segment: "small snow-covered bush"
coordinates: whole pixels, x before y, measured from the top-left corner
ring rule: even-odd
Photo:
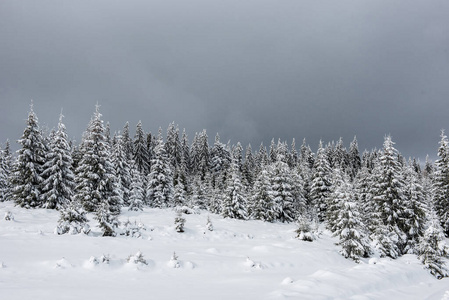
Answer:
[[[197,211],[193,209],[186,206],[178,206],[174,208],[174,210],[176,213],[183,214],[197,214]]]
[[[13,214],[9,211],[8,210],[5,214],[4,220],[5,219],[7,221],[13,221],[14,219],[14,218]]]
[[[178,213],[176,217],[174,222],[176,231],[181,233],[184,232],[184,226],[186,221],[185,218],[182,217],[181,213]]]
[[[145,225],[141,222],[137,223],[137,221],[131,222],[130,223],[129,218],[124,224],[123,222],[124,228],[123,227],[122,232],[119,234],[123,235],[137,238],[141,238],[142,236],[142,231],[145,231],[146,229]]]
[[[298,223],[298,228],[295,232],[297,233],[297,238],[301,240],[306,241],[312,242],[312,241],[316,240],[317,236],[316,231],[311,225],[309,221],[305,218],[299,218]]]
[[[127,262],[131,264],[141,264],[148,265],[148,262],[145,260],[143,255],[141,251],[138,251],[135,255],[131,255],[127,258]]]
[[[213,231],[213,225],[211,221],[209,216],[208,215],[207,220],[206,226],[207,230],[212,231]]]
[[[173,254],[169,262],[168,261],[168,266],[172,268],[180,268],[180,264],[178,260],[178,257],[174,251]]]

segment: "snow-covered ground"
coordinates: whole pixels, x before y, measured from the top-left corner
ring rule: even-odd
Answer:
[[[216,215],[209,215],[215,231],[206,230],[207,213],[192,215],[184,215],[187,220],[184,233],[177,233],[173,223],[176,214],[172,210],[146,209],[142,212],[129,212],[124,210],[119,220],[143,222],[147,229],[141,238],[118,236],[114,238],[99,236],[99,230],[95,228],[90,236],[54,235],[54,231],[59,215],[56,211],[40,209],[30,210],[18,208],[9,202],[0,204],[0,299],[47,299],[250,299],[449,299],[449,279],[437,280],[425,270],[414,255],[406,255],[397,260],[385,259],[367,259],[358,264],[343,258],[334,244],[337,240],[324,231],[318,240],[312,243],[300,241],[294,238],[295,224],[269,223],[224,219]],[[128,256],[142,253],[148,264],[127,262]],[[3,217],[8,210],[14,214],[15,221],[6,221]],[[102,262],[102,255],[109,256],[109,264]],[[171,260],[174,251],[178,257],[178,264]]]

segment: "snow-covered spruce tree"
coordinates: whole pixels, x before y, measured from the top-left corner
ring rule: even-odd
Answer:
[[[11,174],[13,170],[13,160],[10,148],[10,143],[7,139],[4,149],[0,149],[0,202],[6,201],[11,199]]]
[[[212,231],[214,230],[212,222],[210,219],[209,215],[207,218],[206,227],[207,230]]]
[[[177,125],[176,128],[174,122],[173,122],[169,124],[167,131],[167,136],[165,144],[165,149],[167,156],[167,158],[172,168],[173,169],[174,169],[180,165],[181,161],[182,150],[181,149],[181,143],[179,137],[179,129]]]
[[[183,165],[186,175],[192,173],[192,166],[190,154],[190,147],[187,134],[185,129],[183,129],[183,131],[181,141],[181,150],[182,152],[181,157],[181,161]]]
[[[129,122],[126,122],[123,128],[122,139],[124,151],[129,162],[132,160],[133,156],[133,144],[132,140],[130,136],[129,126]]]
[[[398,160],[398,155],[397,151],[394,147],[390,136],[386,135],[382,154],[379,159],[379,164],[376,173],[377,180],[372,202],[373,202],[372,216],[374,225],[373,227],[374,231],[372,236],[371,236],[382,256],[387,256],[395,258],[403,254],[407,239],[406,230],[405,205],[406,200],[404,195],[405,185],[402,174],[401,166]]]
[[[173,193],[173,177],[171,169],[168,161],[166,156],[164,144],[161,136],[159,135],[157,144],[154,150],[154,156],[151,163],[151,168],[148,177],[147,195],[149,203],[151,207],[160,208],[168,207],[172,205]]]
[[[278,151],[278,158],[276,162],[272,164],[269,173],[274,204],[274,210],[276,214],[276,219],[282,222],[290,222],[295,220],[298,208],[294,198],[294,184],[290,170],[287,163],[285,162],[286,158],[281,151]]]
[[[444,257],[448,257],[449,253],[449,249],[446,245],[443,230],[438,219],[438,218],[433,210],[431,210],[428,215],[428,220],[426,224],[427,229],[425,230],[424,234],[420,239],[417,251],[421,261],[430,272],[433,275],[439,279],[448,276],[448,268],[445,266]]]
[[[370,169],[365,166],[363,166],[357,174],[355,178],[353,183],[354,187],[354,191],[355,197],[363,223],[368,227],[366,228],[371,228],[371,222],[372,220],[371,215],[374,211],[372,205],[372,196],[373,188],[375,181]]]
[[[178,167],[175,172],[174,179],[174,188],[173,203],[173,207],[181,207],[187,204],[187,195],[186,188],[184,184],[184,183],[186,179],[183,173]]]
[[[31,104],[27,121],[27,125],[21,138],[17,142],[22,146],[17,152],[17,159],[14,165],[11,177],[12,190],[11,191],[13,199],[16,205],[27,208],[41,207],[42,205],[41,197],[42,193],[42,176],[43,166],[45,162],[45,150],[44,139],[41,133],[38,123],[38,119],[33,110],[33,104]]]
[[[103,234],[103,236],[116,236],[116,229],[118,228],[119,224],[118,219],[116,214],[111,213],[111,208],[108,202],[108,201],[103,200],[100,204],[95,212],[95,214],[94,219],[98,221],[98,227],[102,230]]]
[[[136,211],[143,210],[144,200],[144,188],[143,179],[139,171],[135,167],[131,167],[131,179],[132,177],[130,188],[129,205],[128,210]]]
[[[67,138],[66,129],[62,121],[63,116],[61,113],[59,120],[58,129],[49,145],[49,150],[47,153],[47,160],[43,167],[43,176],[45,179],[42,190],[42,196],[43,207],[50,209],[60,209],[63,207],[67,206],[72,199],[74,186],[75,188],[74,175],[72,169],[73,160],[72,160],[70,148]]]
[[[433,190],[433,203],[435,207],[436,212],[439,219],[444,232],[447,237],[449,237],[449,143],[447,137],[442,130],[441,135],[440,146],[438,150],[438,155],[439,159],[435,163],[435,168]]]
[[[9,172],[8,168],[6,167],[5,158],[5,151],[0,148],[0,202],[7,200],[6,196],[8,188],[8,184]]]
[[[176,231],[181,233],[184,232],[184,226],[186,221],[184,217],[183,219],[181,212],[178,212],[174,221]]]
[[[102,209],[108,208],[111,215],[117,215],[121,212],[119,203],[121,203],[120,194],[117,184],[113,165],[109,149],[104,133],[104,127],[99,110],[99,105],[97,105],[96,110],[84,134],[80,150],[82,157],[76,170],[75,180],[76,184],[75,191],[75,199],[81,203],[87,212],[98,212],[101,206]]]
[[[120,190],[123,202],[122,204],[129,207],[129,203],[131,180],[130,166],[125,150],[125,145],[122,136],[119,134],[114,136],[115,142],[112,148],[112,163],[113,163],[118,186]]]
[[[210,168],[212,175],[213,180],[212,182],[214,189],[218,183],[216,181],[220,178],[221,174],[230,166],[231,159],[231,155],[227,149],[226,150],[226,145],[220,142],[220,137],[218,132],[215,137],[215,141],[210,153]]]
[[[247,190],[251,190],[254,184],[255,179],[254,177],[255,163],[252,151],[251,143],[246,147],[245,158],[242,168],[242,177],[244,185],[245,186]]]
[[[54,233],[59,235],[68,233],[71,234],[78,234],[80,233],[89,234],[90,228],[88,224],[88,220],[86,216],[86,213],[79,201],[75,200],[69,202],[67,206],[62,207],[60,210],[60,217],[57,226]]]
[[[271,184],[269,174],[265,167],[259,174],[254,185],[253,193],[251,198],[250,205],[251,218],[265,221],[270,222],[274,222],[276,219],[276,212],[274,208],[275,203],[274,203],[272,187]]]
[[[331,184],[330,175],[331,171],[327,157],[321,141],[320,140],[319,146],[316,157],[311,180],[309,197],[312,204],[314,206],[318,216],[319,221],[324,221],[326,216],[327,204],[331,190]]]
[[[133,160],[137,168],[143,177],[148,175],[150,171],[150,156],[148,152],[145,134],[143,130],[141,121],[139,121],[136,127],[136,132],[134,137],[133,148],[134,153],[133,154]]]
[[[427,207],[422,187],[418,175],[410,161],[407,167],[406,165],[404,176],[404,181],[406,184],[404,192],[407,200],[404,202],[405,206],[405,226],[407,237],[407,243],[403,253],[416,254],[416,248],[420,238],[423,234],[425,227]]]
[[[354,179],[361,168],[361,160],[359,151],[358,146],[358,142],[356,136],[354,136],[354,138],[350,145],[348,156],[348,164],[349,162],[348,170],[351,180],[353,180]]]
[[[296,148],[296,143],[294,138],[293,138],[291,146],[291,150],[288,156],[288,164],[290,168],[294,168],[297,166],[298,160],[299,159],[298,154]]]
[[[339,242],[335,243],[343,248],[339,252],[346,258],[350,258],[359,263],[360,258],[368,256],[370,253],[369,241],[366,234],[367,230],[360,216],[358,207],[350,181],[349,177],[345,174],[341,174],[338,179],[339,181],[335,186],[331,197],[332,199],[332,203],[331,207],[336,208],[328,210],[328,221],[334,236],[339,237]]]
[[[231,169],[228,175],[227,182],[227,187],[224,195],[223,195],[221,211],[222,216],[226,218],[231,218],[242,219],[246,220],[248,218],[247,207],[246,199],[243,190],[243,186],[241,182],[241,176],[237,162],[234,159],[231,165]]]

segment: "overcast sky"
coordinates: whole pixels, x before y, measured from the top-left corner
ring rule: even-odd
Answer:
[[[69,136],[79,141],[98,101],[105,121],[110,121],[112,130],[120,130],[128,120],[133,131],[137,122],[142,119],[144,129],[155,133],[160,126],[165,130],[172,121],[187,129],[191,141],[195,132],[206,128],[211,139],[219,132],[223,141],[250,143],[257,150],[262,140],[267,146],[272,138],[290,141],[296,137],[298,148],[304,137],[315,152],[319,140],[332,141],[342,136],[347,146],[357,134],[360,150],[381,147],[385,134],[391,134],[398,148],[404,155],[424,158],[427,153],[435,157],[441,128],[449,129],[449,1],[386,1],[220,0],[102,1],[80,0],[28,1],[0,0],[0,143],[9,138],[14,142],[22,135],[32,98],[41,125],[55,127],[62,107]]]

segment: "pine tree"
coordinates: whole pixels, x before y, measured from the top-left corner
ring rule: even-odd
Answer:
[[[396,258],[402,254],[406,244],[406,238],[405,201],[404,193],[405,185],[402,175],[401,165],[398,160],[398,154],[389,135],[385,139],[382,155],[379,159],[379,167],[377,175],[376,190],[373,196],[373,220],[375,227],[373,238],[377,243],[382,255]]]
[[[404,253],[416,253],[416,246],[424,232],[426,219],[426,214],[427,208],[424,193],[418,175],[415,171],[415,169],[411,163],[406,167],[404,181],[406,184],[404,192],[407,200],[404,204],[405,206],[405,226],[407,237],[407,244],[404,250]]]
[[[126,155],[128,161],[129,163],[132,159],[134,151],[133,150],[133,144],[130,136],[129,127],[129,122],[126,122],[123,128],[122,140],[123,144],[124,151]]]
[[[359,263],[360,257],[365,257],[370,253],[369,246],[369,242],[366,235],[366,228],[360,216],[358,207],[350,182],[350,180],[346,174],[342,174],[339,176],[337,175],[339,182],[335,184],[335,188],[332,194],[333,205],[335,209],[328,212],[331,216],[328,217],[330,228],[333,233],[333,235],[339,237],[339,242],[335,244],[342,247],[340,253],[346,258],[350,258]]]
[[[147,147],[146,138],[145,134],[143,130],[141,121],[139,121],[136,127],[136,131],[134,139],[133,148],[134,152],[133,156],[133,160],[137,168],[142,175],[142,176],[146,176],[150,170],[150,158]]]
[[[75,194],[75,199],[81,203],[86,211],[91,212],[97,212],[100,207],[110,209],[111,215],[118,215],[120,212],[120,206],[121,200],[113,165],[111,157],[104,133],[104,127],[99,110],[99,105],[97,105],[96,110],[92,118],[84,135],[80,150],[82,157],[76,172],[75,183],[76,181]]]
[[[58,129],[49,145],[50,150],[47,154],[47,160],[43,168],[43,177],[47,178],[43,181],[42,196],[43,207],[50,209],[60,209],[63,207],[68,205],[72,198],[75,184],[72,168],[73,161],[71,155],[70,147],[67,139],[66,128],[62,121],[63,116],[61,113],[59,120]]]
[[[231,165],[231,169],[227,179],[227,186],[225,194],[223,199],[221,211],[222,216],[226,218],[246,219],[248,218],[247,209],[246,199],[243,193],[243,187],[241,183],[241,177],[237,161],[233,160]]]
[[[276,212],[276,218],[282,222],[290,222],[296,219],[297,206],[295,202],[294,195],[294,184],[292,179],[292,175],[283,155],[282,152],[278,152],[278,159],[272,166],[269,173],[271,184],[272,191],[272,195],[274,202],[274,209]]]
[[[443,230],[437,217],[434,211],[430,211],[428,220],[426,225],[427,229],[425,230],[424,234],[420,239],[418,251],[419,257],[421,261],[430,272],[434,276],[439,279],[449,276],[448,274],[448,270],[443,259],[444,257],[448,257],[449,253],[449,248],[446,246],[445,241]]]
[[[361,168],[361,160],[358,148],[358,142],[356,137],[355,136],[352,142],[351,142],[349,151],[348,155],[349,161],[349,173],[351,177],[351,179],[354,179],[358,172]]]
[[[87,234],[90,232],[90,228],[88,224],[88,220],[85,212],[82,206],[78,201],[75,200],[70,202],[67,206],[62,207],[60,211],[60,218],[58,222],[58,225],[55,230],[55,233],[59,235],[68,233],[71,234],[76,234],[83,233]]]
[[[13,169],[13,159],[10,147],[10,143],[9,140],[6,140],[5,147],[3,151],[2,162],[2,171],[5,177],[6,178],[4,187],[2,191],[2,197],[3,197],[0,201],[10,200],[12,198],[11,196],[12,190],[12,186],[11,182]]]
[[[154,150],[154,156],[151,165],[150,173],[148,177],[147,196],[151,207],[161,208],[168,207],[172,205],[173,192],[173,176],[166,156],[164,144],[161,135],[158,138],[158,143]]]
[[[252,218],[269,222],[272,222],[276,220],[277,215],[274,207],[275,205],[273,197],[273,193],[269,175],[269,172],[264,168],[260,173],[255,182],[254,187],[254,192],[251,198],[250,207],[251,214],[251,218]]]
[[[329,163],[326,156],[325,150],[322,146],[322,142],[320,141],[314,166],[310,188],[310,195],[309,193],[310,200],[315,208],[318,215],[319,221],[324,221],[326,216],[327,204],[331,192],[330,169]]]
[[[95,213],[94,219],[98,221],[99,225],[98,226],[103,232],[103,236],[112,236],[112,237],[116,236],[116,230],[118,227],[119,223],[116,214],[112,214],[111,211],[112,210],[108,202],[109,201],[102,201],[98,207]]]
[[[125,150],[125,146],[124,141],[120,133],[114,137],[115,141],[116,141],[112,149],[112,163],[113,163],[118,186],[121,193],[122,200],[124,205],[127,206],[129,205],[130,190],[131,182],[130,166]]]
[[[144,200],[144,189],[143,180],[141,175],[137,168],[133,167],[131,169],[131,177],[132,179],[130,187],[129,205],[128,210],[139,211],[143,210]]]
[[[42,176],[43,166],[45,162],[45,149],[44,140],[38,124],[38,119],[33,110],[33,104],[31,104],[30,110],[27,121],[27,125],[21,138],[18,143],[23,147],[17,151],[18,154],[16,162],[13,168],[11,183],[13,188],[11,192],[16,205],[27,208],[33,208],[42,206],[41,196],[42,194]]]
[[[249,190],[253,187],[255,178],[254,177],[255,164],[254,157],[253,157],[251,144],[249,144],[246,149],[245,155],[245,159],[242,168],[242,174],[243,180],[245,187]]]
[[[174,223],[175,225],[175,230],[180,233],[184,232],[184,226],[186,221],[185,218],[183,218],[181,213],[177,213]]]
[[[180,165],[181,161],[182,150],[181,149],[181,143],[179,137],[179,129],[177,125],[176,128],[174,122],[171,122],[167,130],[167,136],[165,145],[165,149],[167,156],[168,161],[169,161],[172,168],[173,169],[174,169]]]
[[[441,137],[440,146],[438,150],[438,155],[439,159],[435,163],[435,168],[433,190],[433,201],[437,215],[439,219],[444,232],[447,237],[449,237],[449,143],[447,137],[442,130]]]
[[[213,185],[215,188],[215,182],[220,176],[222,172],[230,166],[231,158],[231,154],[226,150],[226,145],[220,142],[220,137],[218,133],[216,133],[214,145],[211,150],[210,157],[211,159],[210,164],[210,168],[212,173],[213,179]]]

